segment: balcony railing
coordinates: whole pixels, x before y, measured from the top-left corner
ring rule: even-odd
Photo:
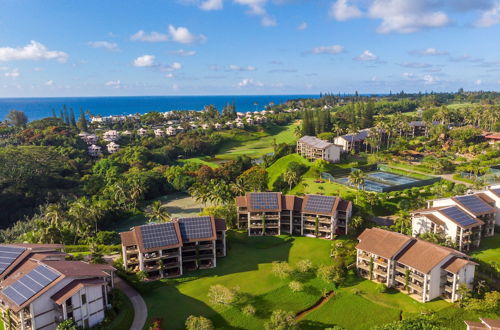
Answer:
[[[415,290],[420,293],[422,293],[423,289],[422,286],[420,286],[417,284],[410,282],[409,281],[408,286],[411,288]]]

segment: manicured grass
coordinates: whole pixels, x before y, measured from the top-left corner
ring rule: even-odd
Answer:
[[[119,312],[110,324],[106,327],[107,329],[116,330],[129,329],[132,324],[134,316],[134,310],[131,302],[129,298],[125,294],[118,290],[117,289],[115,294],[119,294],[121,298],[122,304],[120,308]]]
[[[271,190],[274,183],[278,178],[282,174],[286,171],[290,162],[295,162],[303,164],[309,167],[313,164],[301,156],[297,154],[290,154],[279,159],[267,169],[269,181],[268,185]]]
[[[198,215],[203,210],[203,205],[199,203],[186,193],[175,193],[167,195],[161,197],[155,200],[161,200],[164,205],[166,205],[166,210],[170,213],[172,217],[185,217]],[[116,231],[120,232],[129,230],[131,227],[141,225],[146,223],[147,219],[143,213],[141,213],[124,219],[113,228]],[[153,203],[153,200],[149,201]]]
[[[302,329],[323,329],[336,325],[349,329],[366,329],[372,326],[399,320],[400,316],[412,316],[428,310],[440,312],[446,310],[448,314],[459,318],[453,322],[460,324],[464,318],[458,308],[442,300],[423,304],[395,290],[384,293],[378,293],[376,284],[351,274],[342,288],[337,289],[315,277],[314,273],[282,280],[272,274],[272,261],[287,261],[293,266],[300,260],[306,258],[311,260],[315,266],[330,263],[330,241],[304,237],[247,237],[245,233],[237,232],[229,232],[228,257],[218,259],[216,269],[198,271],[186,275],[182,278],[156,283],[154,289],[143,294],[149,310],[147,328],[151,320],[158,318],[163,319],[163,326],[169,329],[183,329],[186,318],[190,315],[202,315],[212,320],[217,329],[262,329],[273,310],[281,309],[297,313],[313,305],[321,296],[323,290],[335,290],[335,296],[322,306],[306,315],[300,323]],[[213,304],[207,297],[210,285],[221,284],[229,288],[238,287],[243,296],[243,300],[234,306],[224,306]],[[291,279],[297,279],[303,282],[305,290],[299,293],[294,293],[287,287]],[[250,303],[258,310],[255,316],[244,315],[240,309]],[[354,294],[353,289],[357,289],[358,293]]]
[[[202,165],[206,165],[210,167],[215,168],[219,166],[219,164],[205,160],[206,159],[210,158],[205,156],[199,156],[201,157],[197,157],[186,159],[180,159],[179,162],[181,163],[185,163],[189,162],[198,164]]]
[[[472,257],[490,264],[494,261],[500,264],[500,234],[496,233],[494,236],[481,239],[481,243],[480,248],[471,252]]]
[[[383,166],[383,171],[399,175],[410,177],[421,180],[427,180],[433,178],[432,176],[411,172],[406,171],[395,168],[388,166]]]

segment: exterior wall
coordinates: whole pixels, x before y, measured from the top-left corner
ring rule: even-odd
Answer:
[[[331,146],[325,150],[325,160],[335,163],[340,161],[340,156],[342,148],[342,147],[334,145]]]
[[[448,256],[450,257],[445,258],[441,263],[431,270],[429,279],[429,283],[428,300],[432,300],[440,296],[441,296],[442,291],[441,274],[442,273],[441,266],[447,262],[448,260],[452,258],[452,256]]]
[[[335,137],[334,140],[334,144],[338,145],[342,147],[342,151],[347,152],[349,147],[349,142],[344,139],[345,138],[339,137]]]
[[[102,286],[91,286],[89,287],[85,287],[71,297],[72,307],[73,305],[73,318],[78,325],[83,327],[87,326],[86,322],[83,320],[88,320],[88,326],[90,327],[94,326],[101,322],[104,318],[105,304],[104,298],[102,294]],[[86,303],[83,305],[82,298],[84,294],[86,298]]]
[[[497,208],[497,212],[495,218],[495,224],[498,226],[500,226],[500,198],[496,196],[493,192],[487,190],[487,191],[484,192],[486,195],[495,201],[495,207]],[[500,187],[500,186],[494,186],[492,187],[496,188]]]
[[[56,310],[56,306],[54,302],[50,297],[56,293],[68,284],[74,279],[72,278],[65,278],[56,285],[48,290],[42,295],[37,299],[33,301],[30,305],[31,313],[34,317],[32,324],[33,329],[37,329],[41,328],[49,330],[57,328],[55,321],[58,316],[63,316]],[[62,317],[60,320],[62,321]]]
[[[417,235],[431,231],[431,226],[432,222],[430,220],[423,216],[413,216],[412,219],[412,236],[417,236]]]

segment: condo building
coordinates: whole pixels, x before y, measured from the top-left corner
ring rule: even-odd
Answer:
[[[473,284],[476,263],[470,261],[468,256],[456,250],[438,245],[413,237],[377,228],[371,228],[364,231],[358,238],[356,265],[359,275],[369,279],[397,289],[422,302],[426,302],[441,297],[454,302],[460,298],[458,288],[462,283],[470,289]]]
[[[352,203],[333,196],[313,195],[306,195],[302,197],[291,195],[283,195],[279,192],[256,192],[236,197],[236,203],[238,210],[238,227],[247,230],[249,236],[272,235],[280,235],[284,234],[332,239],[334,235],[345,235],[348,230],[348,223],[352,213]]]
[[[483,192],[479,193],[440,199],[429,201],[428,208],[414,211],[412,213],[412,232],[414,236],[427,232],[441,233],[448,237],[451,242],[455,243],[460,251],[467,251],[471,249],[479,247],[480,242],[482,237],[488,237],[494,235],[496,214],[498,213],[498,209],[495,205],[493,199]]]
[[[162,278],[177,277],[189,271],[216,267],[217,257],[224,257],[226,253],[226,227],[224,219],[215,219],[209,215],[196,217],[175,219],[171,222],[144,225],[134,227],[129,231],[120,233],[121,237],[123,261],[125,269],[130,272],[144,271],[151,278]]]
[[[340,161],[340,156],[342,151],[342,147],[333,143],[323,140],[317,138],[312,136],[304,136],[297,141],[297,145],[296,149],[298,154],[311,161],[322,159],[331,163],[335,163]]]
[[[65,259],[67,254],[63,252],[63,245],[55,244],[11,244],[9,245],[0,245],[0,309],[2,320],[7,329],[34,330],[38,329],[53,330],[64,320],[73,319],[79,327],[89,328],[95,326],[104,320],[106,309],[110,307],[109,292],[114,285],[113,278],[115,269],[108,265],[91,264],[81,261],[70,261]]]

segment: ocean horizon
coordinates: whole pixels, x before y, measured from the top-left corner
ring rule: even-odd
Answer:
[[[10,110],[24,111],[30,121],[52,116],[52,108],[58,115],[60,110],[65,104],[68,109],[72,108],[78,118],[81,109],[94,115],[107,116],[111,115],[142,114],[153,111],[165,112],[175,110],[203,110],[204,106],[213,104],[220,112],[226,104],[234,102],[238,112],[261,111],[270,103],[280,104],[292,99],[305,98],[319,98],[319,94],[291,94],[287,95],[228,95],[206,96],[138,96],[96,97],[38,97],[16,98],[0,98],[0,121],[4,120]]]

